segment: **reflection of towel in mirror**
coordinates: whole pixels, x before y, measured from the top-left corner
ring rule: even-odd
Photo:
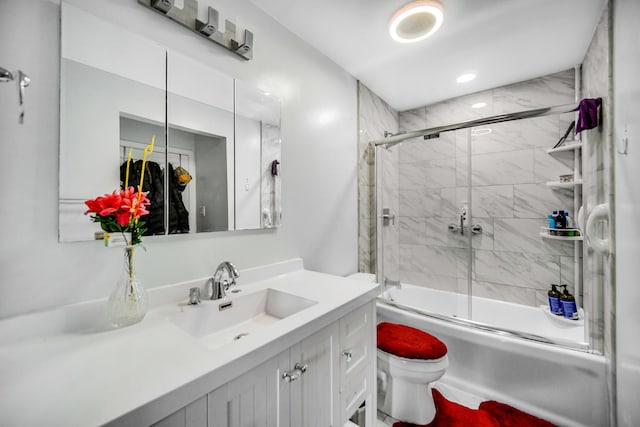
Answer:
[[[576,134],[584,130],[595,128],[598,124],[598,118],[599,114],[598,108],[601,104],[603,98],[587,98],[580,101],[578,108],[578,119],[576,125]]]
[[[164,234],[164,181],[162,169],[157,162],[148,161],[145,168],[145,177],[142,191],[148,192],[147,196],[151,202],[148,208],[150,214],[141,216],[139,220],[145,222],[144,226],[147,230],[144,234],[145,236],[159,234]],[[137,189],[140,181],[142,170],[142,159],[131,163],[129,173],[129,185]],[[127,161],[120,166],[120,172],[121,186],[124,186],[126,175]]]
[[[172,164],[168,163],[169,190],[169,234],[189,233],[189,213],[184,204],[182,197],[182,191],[184,191],[185,187],[180,185],[179,178],[176,174]]]

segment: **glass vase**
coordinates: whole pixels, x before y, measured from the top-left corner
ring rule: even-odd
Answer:
[[[108,303],[110,319],[113,326],[118,328],[134,324],[140,322],[144,317],[147,311],[147,296],[143,286],[136,278],[133,261],[134,251],[135,248],[131,246],[124,247],[124,269],[121,277],[112,293],[110,294]]]

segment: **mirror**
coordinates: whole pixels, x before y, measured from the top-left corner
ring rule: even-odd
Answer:
[[[136,118],[147,123],[159,125],[156,141],[164,141],[165,101],[165,50],[161,47],[67,4],[62,2],[61,66],[60,161],[59,202],[59,241],[92,240],[100,227],[83,214],[87,210],[84,201],[118,189],[120,185],[120,117]],[[150,136],[143,139],[146,146],[150,141]]]
[[[139,185],[143,150],[155,134],[154,152],[148,157],[143,189],[151,200],[150,213],[145,219],[147,235],[181,234],[244,229],[270,228],[280,225],[280,104],[276,98],[199,63],[191,58],[165,48],[62,1],[60,179],[59,241],[93,240],[100,227],[83,214],[86,209],[84,201],[118,189],[126,180],[126,163],[131,152],[129,185]]]
[[[235,118],[236,152],[239,153],[236,162],[236,182],[237,229],[268,228],[280,226],[281,217],[280,176],[281,162],[280,115],[280,102],[278,98],[268,93],[258,90],[243,82],[235,81],[235,97],[236,101]]]
[[[183,55],[170,51],[167,58],[167,118],[169,126],[168,144],[169,158],[169,234],[185,232],[183,214],[179,199],[181,195],[188,214],[188,232],[204,232],[234,230],[234,126],[233,79],[207,67]],[[179,166],[193,178],[186,186],[172,185],[178,178],[174,172]]]

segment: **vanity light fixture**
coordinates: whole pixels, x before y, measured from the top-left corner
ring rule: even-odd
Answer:
[[[221,46],[247,60],[251,60],[253,56],[254,33],[246,28],[243,34],[243,41],[241,41],[236,33],[236,27],[235,23],[225,19],[224,26],[221,25],[219,12],[214,8],[210,6],[207,7],[207,17],[206,21],[201,21],[198,17],[198,0],[182,0],[182,7],[176,4],[176,0],[137,0],[138,3],[158,13],[187,28],[197,34]]]
[[[487,106],[487,103],[485,102],[479,102],[471,105],[471,108],[477,109],[479,108],[483,108]]]
[[[475,79],[476,78],[476,74],[474,73],[466,73],[457,77],[456,80],[457,83],[464,83],[469,82]]]
[[[405,5],[394,14],[389,23],[389,31],[391,38],[400,43],[414,43],[425,39],[437,31],[443,23],[444,15],[444,11],[442,6],[437,0],[416,0]]]

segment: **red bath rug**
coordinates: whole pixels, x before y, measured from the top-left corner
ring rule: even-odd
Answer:
[[[409,326],[386,322],[383,322],[377,325],[377,347],[383,351],[403,358],[429,360],[438,359],[447,354],[447,348],[445,344],[437,338],[421,330]]]
[[[451,401],[447,400],[435,387],[432,391],[436,410],[435,418],[428,424],[424,425],[419,425],[403,422],[395,422],[392,427],[459,427],[463,426],[484,427],[498,427],[500,426],[494,418],[487,412],[480,410],[475,410]]]
[[[547,421],[524,412],[506,404],[494,401],[486,401],[481,403],[479,409],[475,410],[451,401],[447,400],[435,387],[432,391],[436,410],[436,414],[433,420],[429,423],[425,425],[419,425],[403,422],[395,422],[392,427],[514,427],[558,427]]]
[[[485,401],[480,404],[479,409],[491,414],[499,423],[500,427],[556,427],[555,425],[545,420],[529,414],[511,406],[497,401]]]

